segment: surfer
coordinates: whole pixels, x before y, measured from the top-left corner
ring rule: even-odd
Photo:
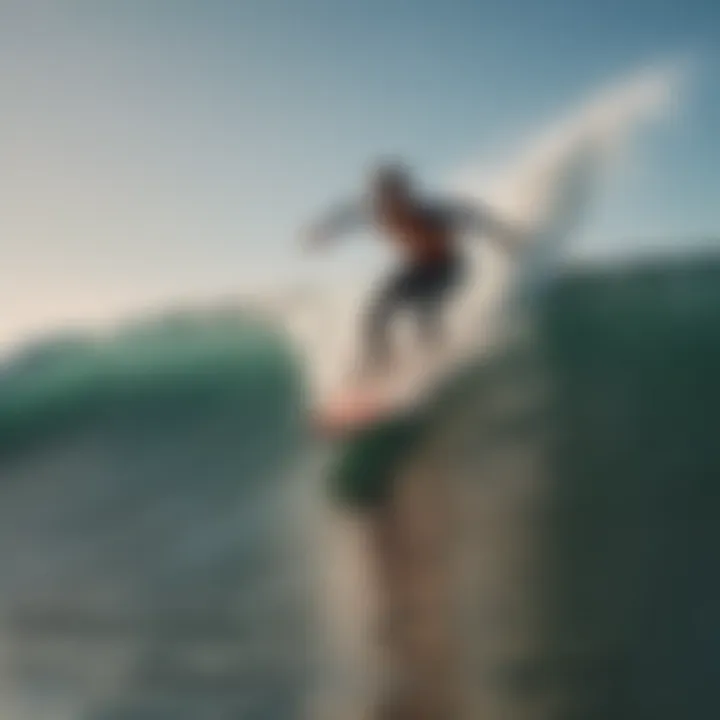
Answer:
[[[443,330],[442,313],[448,297],[464,281],[467,261],[459,249],[459,236],[469,230],[500,240],[505,250],[510,251],[517,247],[520,239],[519,233],[482,206],[427,199],[418,194],[411,174],[401,163],[391,162],[378,165],[371,174],[367,196],[360,200],[340,204],[311,225],[305,239],[309,248],[320,248],[342,234],[365,227],[375,227],[398,248],[403,258],[400,268],[387,279],[368,306],[363,336],[366,353],[362,367],[364,372],[374,373],[387,368],[390,357],[387,333],[389,322],[397,310],[407,308],[414,311],[418,319],[422,337],[428,347],[436,347],[442,342]]]

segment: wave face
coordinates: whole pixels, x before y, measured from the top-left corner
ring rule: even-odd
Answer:
[[[538,719],[556,715],[582,718],[695,717],[717,715],[720,705],[708,678],[717,676],[718,599],[720,582],[713,558],[720,538],[717,521],[720,499],[716,484],[720,461],[716,430],[720,417],[720,333],[720,253],[716,252],[585,270],[553,281],[538,311],[535,337],[504,349],[481,365],[439,404],[413,447],[406,450],[396,480],[402,511],[397,513],[397,548],[411,548],[394,561],[418,590],[405,595],[405,612],[416,624],[405,630],[406,662],[420,676],[429,661],[437,671],[408,701],[416,714],[458,692],[443,669],[459,667],[466,717]],[[423,636],[438,633],[455,641],[450,653],[422,647]],[[419,535],[433,538],[433,551],[420,563],[409,541]],[[453,604],[452,621],[442,613],[442,600]]]
[[[302,556],[292,555],[285,495],[290,460],[299,452],[302,386],[299,368],[285,341],[276,332],[248,318],[180,317],[131,325],[105,341],[71,338],[29,348],[4,366],[0,386],[0,580],[0,640],[6,652],[1,679],[3,716],[33,718],[292,717],[307,684],[307,640],[299,572]]]
[[[24,352],[3,368],[0,398],[0,618],[2,709],[7,717],[103,719],[188,717],[298,717],[329,677],[358,673],[339,702],[359,713],[365,707],[368,629],[376,608],[367,594],[363,522],[356,516],[298,515],[299,506],[316,513],[318,494],[311,498],[313,466],[299,463],[311,447],[303,428],[304,382],[296,356],[276,331],[248,320],[190,317],[138,325],[102,342],[72,339]],[[719,497],[714,488],[718,470],[720,257],[704,255],[575,272],[552,282],[537,316],[543,353],[524,347],[488,358],[439,399],[414,442],[405,437],[397,472],[412,533],[420,511],[434,534],[453,527],[456,564],[414,564],[431,587],[456,587],[464,664],[473,716],[543,718],[547,702],[579,703],[586,717],[637,718],[648,705],[659,718],[718,715],[713,684],[702,681],[716,670],[718,580],[713,572]],[[317,624],[318,557],[328,562],[334,592],[319,599],[325,625]],[[430,700],[438,686],[428,681],[416,698]],[[432,625],[432,606],[422,605],[421,628]],[[333,632],[332,663],[324,653],[325,632]],[[552,388],[550,395],[537,392],[536,379]],[[319,539],[326,554],[308,554]]]

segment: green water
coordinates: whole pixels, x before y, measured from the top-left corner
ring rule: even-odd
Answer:
[[[306,428],[303,370],[283,334],[247,316],[155,320],[131,325],[106,339],[74,338],[26,348],[0,370],[0,607],[11,688],[3,701],[33,720],[54,720],[56,707],[73,707],[72,718],[206,717],[209,707],[220,717],[292,717],[310,677],[306,609],[294,577],[303,576],[303,548],[288,538],[280,499],[302,456],[319,445]],[[487,674],[476,683],[512,700],[505,717],[541,717],[529,705],[561,687],[571,689],[591,708],[577,717],[658,718],[715,717],[720,588],[717,570],[720,459],[717,431],[720,426],[720,262],[713,256],[578,273],[558,281],[538,311],[538,335],[554,393],[551,407],[511,437],[488,434],[481,424],[466,433],[486,454],[475,457],[478,488],[504,477],[483,469],[496,455],[511,460],[527,438],[552,426],[545,469],[553,480],[541,498],[553,518],[548,535],[536,538],[552,551],[534,570],[553,601],[542,632],[563,651],[540,658],[494,656],[478,629],[478,647],[488,647]],[[368,510],[387,500],[398,475],[460,411],[490,395],[509,360],[500,355],[466,371],[441,388],[420,413],[392,419],[340,444],[326,487],[337,502]],[[89,697],[99,667],[119,677],[112,691]],[[492,552],[526,527],[505,526]],[[598,637],[615,654],[599,656]],[[133,660],[121,662],[118,647]]]

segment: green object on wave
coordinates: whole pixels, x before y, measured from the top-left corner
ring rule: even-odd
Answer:
[[[419,417],[404,416],[399,418],[393,418],[374,425],[356,434],[351,438],[343,441],[339,456],[330,476],[330,491],[335,499],[346,505],[360,509],[367,509],[379,506],[388,501],[399,466],[421,436],[424,424]]]
[[[142,406],[171,415],[177,401],[211,402],[231,395],[260,415],[268,407],[299,405],[301,381],[300,368],[281,333],[261,319],[238,313],[223,315],[164,317],[122,328],[110,337],[99,339],[86,336],[49,340],[40,344],[24,347],[0,368],[0,455],[21,451],[48,437],[94,422],[104,415]]]

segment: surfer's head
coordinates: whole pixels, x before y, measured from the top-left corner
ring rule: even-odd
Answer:
[[[373,169],[370,179],[370,190],[376,208],[382,213],[395,213],[408,207],[412,202],[412,183],[409,171],[400,163],[396,161],[380,163]]]

